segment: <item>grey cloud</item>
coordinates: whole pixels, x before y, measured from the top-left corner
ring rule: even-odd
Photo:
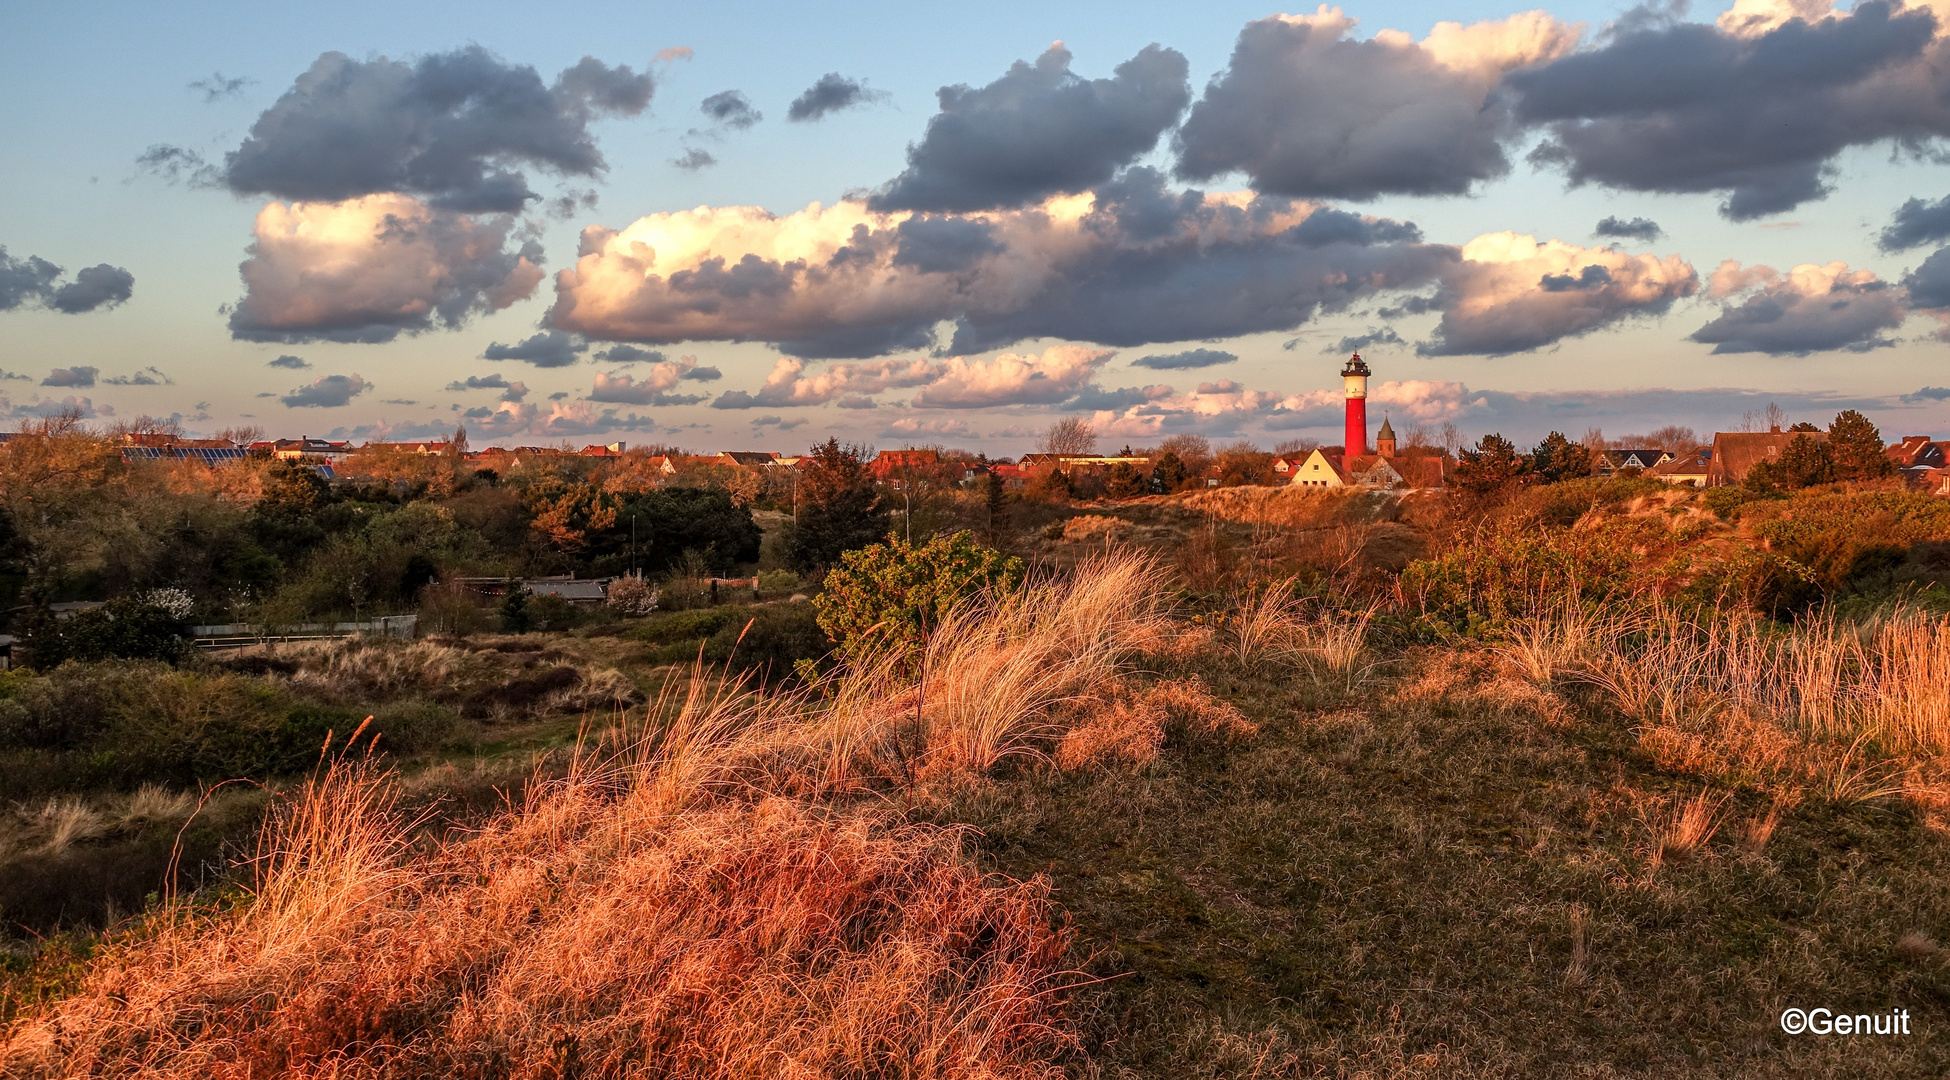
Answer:
[[[908,168],[870,201],[875,209],[965,211],[1026,205],[1058,193],[1081,191],[1110,179],[1117,169],[1152,149],[1188,104],[1187,62],[1181,53],[1151,44],[1116,69],[1111,79],[1084,80],[1069,71],[1071,53],[1058,42],[1032,64],[1017,61],[1003,77],[983,87],[949,86],[938,91],[940,110],[930,121],[921,141],[908,147]]]
[[[1826,293],[1799,291],[1790,280],[1768,285],[1739,304],[1728,303],[1720,315],[1690,335],[1693,341],[1714,345],[1714,354],[1757,352],[1777,356],[1798,356],[1820,351],[1863,352],[1895,344],[1881,335],[1900,326],[1906,315],[1902,291],[1878,280],[1857,285],[1837,280]]]
[[[1129,347],[1287,329],[1366,297],[1433,284],[1459,258],[1456,248],[1410,242],[1414,227],[1393,221],[1307,230],[1308,209],[1274,196],[1241,202],[1165,192],[1155,170],[1133,169],[1122,179],[1120,194],[1079,221],[1058,225],[1037,210],[995,213],[979,225],[1001,249],[974,258],[959,269],[922,272],[897,223],[858,226],[849,242],[824,261],[774,262],[749,253],[730,266],[720,256],[662,274],[628,249],[585,236],[584,259],[557,278],[557,300],[544,325],[593,337],[668,345],[689,340],[764,341],[790,355],[814,359],[876,356],[904,349],[942,348],[970,354],[1040,337]],[[581,291],[601,280],[601,305],[581,305]],[[960,261],[930,248],[928,266],[947,267]],[[936,326],[954,323],[951,341],[935,341]]]
[[[31,376],[23,375],[2,369],[0,369],[0,381],[32,381]]]
[[[470,376],[464,380],[453,381],[446,385],[445,389],[450,392],[460,392],[483,389],[508,389],[511,384],[498,373],[485,376]]]
[[[747,129],[762,120],[762,115],[742,92],[734,89],[721,92],[704,98],[699,110],[715,124],[742,130]]]
[[[103,380],[104,385],[135,386],[173,385],[173,380],[157,368],[149,366],[130,375],[113,377]]]
[[[1393,328],[1385,327],[1361,335],[1344,337],[1324,351],[1331,354],[1353,353],[1383,345],[1405,347],[1406,343]]]
[[[267,362],[267,366],[275,368],[297,370],[310,369],[310,363],[295,355],[285,354]]]
[[[104,264],[99,264],[78,271],[73,282],[59,287],[52,292],[47,301],[49,308],[68,314],[81,314],[105,307],[113,307],[128,300],[132,296],[134,277],[128,270]]]
[[[226,155],[223,177],[233,192],[311,201],[337,201],[380,192],[401,192],[428,198],[436,207],[464,212],[518,212],[536,196],[510,164],[530,164],[562,175],[595,176],[607,167],[588,127],[599,116],[636,116],[648,105],[654,90],[654,77],[585,57],[546,86],[533,66],[508,64],[477,45],[403,62],[384,57],[362,62],[336,52],[323,53],[255,123],[243,144]]]
[[[1241,31],[1226,69],[1212,80],[1177,135],[1177,174],[1186,179],[1207,180],[1235,171],[1245,172],[1256,190],[1293,196],[1368,199],[1385,193],[1462,194],[1477,182],[1500,177],[1510,170],[1502,143],[1516,130],[1508,106],[1494,93],[1495,77],[1447,68],[1417,44],[1400,40],[1352,40],[1346,36],[1353,21],[1328,19],[1323,16],[1300,21],[1271,17],[1251,22]]]
[[[355,397],[365,393],[373,387],[360,376],[355,374],[351,376],[337,375],[323,376],[309,385],[298,388],[279,398],[287,408],[332,408],[345,406]]]
[[[598,350],[592,354],[593,359],[617,365],[625,365],[643,362],[660,363],[666,359],[665,354],[658,350],[650,350],[627,344],[618,344],[606,349]]]
[[[711,403],[710,408],[728,410],[742,410],[756,407],[759,403],[750,392],[743,391],[725,391]]]
[[[1638,240],[1649,243],[1657,240],[1663,235],[1663,231],[1657,223],[1644,217],[1635,217],[1628,221],[1615,216],[1608,216],[1600,221],[1594,230],[1594,236]]]
[[[41,386],[68,388],[89,388],[95,386],[99,369],[92,366],[76,366],[71,368],[56,368],[41,382]]]
[[[684,380],[705,382],[716,381],[722,378],[722,373],[716,366],[702,366],[687,370],[679,377]]]
[[[1950,70],[1928,9],[1902,9],[1887,0],[1862,0],[1846,16],[1809,22],[1796,18],[1764,33],[1735,36],[1707,24],[1675,23],[1624,28],[1599,48],[1508,76],[1504,85],[1517,93],[1520,119],[1546,128],[1549,137],[1533,154],[1534,162],[1563,167],[1573,184],[1597,183],[1621,189],[1681,193],[1727,191],[1721,212],[1735,221],[1778,213],[1826,195],[1833,158],[1845,148],[1890,140],[1913,149],[1950,133]]]
[[[491,343],[482,355],[489,360],[516,360],[528,362],[540,368],[552,368],[570,366],[578,362],[578,355],[587,349],[588,345],[571,335],[557,331],[542,331],[517,344],[505,345],[498,342]]]
[[[1178,353],[1146,355],[1133,361],[1131,366],[1157,370],[1195,369],[1209,367],[1233,362],[1239,359],[1237,355],[1227,351],[1199,348]]]
[[[868,410],[878,408],[878,403],[868,396],[840,398],[835,404],[837,408],[851,410]]]
[[[1309,246],[1322,246],[1330,244],[1352,244],[1364,246],[1398,242],[1418,242],[1423,238],[1419,227],[1412,223],[1383,218],[1368,219],[1356,214],[1332,208],[1321,208],[1307,217],[1292,233],[1294,239]]]
[[[892,260],[895,266],[909,266],[921,272],[958,272],[968,269],[983,258],[1005,249],[995,238],[993,226],[986,222],[956,217],[930,217],[922,215],[903,220],[896,230],[899,243]]]
[[[245,87],[254,81],[247,77],[226,77],[219,70],[207,78],[194,80],[187,84],[188,88],[200,92],[206,104],[236,96]]]
[[[223,186],[223,170],[209,162],[199,152],[183,147],[166,144],[153,144],[135,159],[137,167],[169,183],[179,183],[192,188]]]
[[[1902,395],[1900,400],[1905,403],[1917,404],[1926,402],[1950,400],[1950,388],[1924,386],[1914,393]]]
[[[823,76],[804,92],[792,101],[788,109],[788,120],[795,122],[813,121],[857,105],[884,99],[887,95],[867,88],[863,81],[844,77],[835,71]]]
[[[385,399],[384,403],[405,406],[410,406],[418,404],[417,400],[409,399]]]
[[[62,268],[37,256],[18,259],[8,256],[4,246],[0,246],[0,311],[11,310],[33,303],[66,314],[81,314],[103,308],[111,308],[130,299],[134,278],[128,270],[101,263],[77,272],[73,281],[56,286],[56,282],[63,272]]]
[[[363,248],[339,245],[320,266],[319,253],[299,230],[259,231],[240,270],[247,293],[233,308],[228,325],[235,340],[290,344],[320,341],[370,344],[391,341],[401,333],[418,334],[439,326],[456,329],[474,315],[504,308],[529,295],[543,277],[541,244],[529,239],[514,251],[506,247],[516,221],[507,217],[476,218],[414,205],[410,216],[386,212],[370,224],[371,233]],[[359,219],[376,211],[359,203],[294,206],[289,213],[336,225],[339,218]]]
[[[1911,301],[1919,307],[1941,309],[1950,308],[1950,248],[1940,248],[1904,277],[1902,283]]]
[[[1066,411],[1121,411],[1170,396],[1173,391],[1172,387],[1160,384],[1140,388],[1130,387],[1108,390],[1092,385],[1087,386],[1073,398],[1061,405]]]
[[[1577,275],[1568,274],[1542,275],[1539,284],[1545,292],[1561,292],[1600,289],[1612,283],[1612,275],[1605,266],[1593,264],[1582,267]]]
[[[799,417],[788,420],[778,415],[766,415],[754,419],[750,422],[754,428],[773,427],[781,431],[791,430],[808,422],[807,418]]]
[[[41,301],[52,291],[52,283],[62,274],[61,268],[35,255],[18,260],[7,255],[5,247],[0,245],[0,310],[12,310],[32,302]]]
[[[681,157],[672,160],[672,164],[681,169],[688,171],[697,171],[716,164],[717,160],[712,154],[700,148],[689,147]]]
[[[570,396],[568,392],[564,391],[556,391],[547,396],[549,401],[558,401],[566,399]]]
[[[1884,252],[1895,252],[1950,238],[1950,196],[1931,203],[1915,198],[1908,199],[1895,213],[1892,222],[1880,234],[1878,245]]]

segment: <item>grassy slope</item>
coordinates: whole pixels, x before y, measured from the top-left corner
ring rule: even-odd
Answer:
[[[1941,936],[1950,924],[1950,841],[1893,803],[1790,809],[1758,855],[1742,838],[1770,807],[1737,797],[1706,851],[1648,866],[1666,804],[1699,791],[1699,783],[1655,769],[1616,717],[1574,718],[1469,654],[1429,651],[1349,695],[1279,675],[1214,682],[1266,729],[1249,748],[1171,753],[1142,775],[1070,777],[1042,771],[970,795],[949,814],[981,827],[994,868],[1018,877],[1045,871],[1080,934],[1076,962],[1111,981],[1085,993],[1087,1040],[1095,1071],[1167,1077],[1356,1073],[1431,1075],[1938,1075],[1950,1066],[1950,977],[1943,954],[1904,957],[1894,944],[1913,929]],[[1907,1039],[1787,1038],[1775,1025],[1781,1008],[1910,1008],[1915,1035]],[[1578,936],[1586,953],[1581,974],[1570,974]]]

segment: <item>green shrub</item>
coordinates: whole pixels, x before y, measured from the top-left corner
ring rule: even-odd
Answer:
[[[1670,533],[1656,520],[1611,517],[1593,527],[1570,530],[1508,520],[1483,528],[1440,558],[1411,562],[1401,576],[1401,587],[1431,629],[1477,637],[1496,637],[1506,632],[1514,621],[1541,613],[1570,593],[1585,601],[1604,602],[1632,594],[1648,582],[1641,565],[1672,543]]]
[[[29,629],[24,642],[29,665],[39,670],[50,670],[69,660],[96,661],[115,659],[156,660],[177,664],[193,654],[187,623],[162,607],[126,595],[66,620],[44,618]]]
[[[904,652],[912,647],[961,600],[988,590],[1002,591],[1014,588],[1024,577],[1023,561],[977,544],[970,532],[963,531],[913,547],[898,539],[847,552],[824,580],[822,593],[814,599],[819,626],[847,657],[858,658],[886,649]]]
[[[710,637],[739,616],[741,609],[730,606],[671,612],[655,615],[619,635],[624,638],[655,645],[693,644]]]
[[[818,661],[830,653],[830,645],[818,623],[818,612],[809,602],[763,604],[735,610],[738,616],[725,624],[704,643],[703,656],[707,662],[728,664],[733,670],[754,672],[761,683],[775,683],[793,674],[800,661]]]

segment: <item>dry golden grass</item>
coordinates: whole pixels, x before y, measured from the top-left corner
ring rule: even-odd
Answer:
[[[928,641],[922,676],[908,680],[886,663],[847,667],[806,691],[774,696],[698,671],[587,748],[563,779],[530,783],[523,801],[474,831],[430,836],[398,808],[402,789],[390,776],[335,762],[302,789],[266,829],[247,901],[221,912],[167,908],[144,935],[98,961],[80,992],[13,1027],[0,1044],[0,1073],[12,1076],[773,1076],[1027,1077],[1051,1075],[1070,1040],[1062,1011],[1066,939],[1043,883],[986,876],[969,863],[959,830],[908,823],[885,796],[891,786],[979,776],[1012,757],[1044,757],[1063,737],[1067,703],[1111,691],[1143,646],[1163,639],[1163,590],[1155,564],[1129,555],[1089,562],[1075,576],[953,613]],[[1166,682],[1146,692],[1165,723],[1246,724],[1194,685]],[[437,669],[443,655],[429,650],[401,671]]]

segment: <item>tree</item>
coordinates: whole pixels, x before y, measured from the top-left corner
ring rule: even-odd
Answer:
[[[1214,460],[1210,441],[1202,436],[1191,434],[1182,434],[1169,437],[1160,443],[1160,451],[1174,454],[1182,464],[1185,474],[1185,482],[1195,485],[1202,483],[1202,478]]]
[[[1830,426],[1828,444],[1831,450],[1836,478],[1844,481],[1881,479],[1895,474],[1895,464],[1888,458],[1879,430],[1861,412],[1852,409],[1839,412]]]
[[[1276,477],[1271,467],[1273,456],[1263,451],[1249,441],[1241,441],[1222,448],[1217,456],[1216,464],[1220,475],[1220,487],[1248,486],[1269,486],[1276,483]]]
[[[1794,424],[1786,430],[1790,432],[1819,432],[1821,429],[1816,425],[1810,422],[1802,421]]]
[[[914,547],[897,538],[846,553],[826,577],[822,591],[812,602],[818,611],[818,623],[843,654],[855,660],[882,653],[910,654],[928,632],[959,602],[987,590],[1004,591],[1017,587],[1024,575],[1023,561],[977,544],[970,533],[963,531]]]
[[[1161,452],[1154,462],[1152,476],[1152,487],[1155,492],[1163,494],[1178,490],[1185,485],[1189,472],[1183,460],[1173,450],[1167,449]]]
[[[511,581],[499,607],[501,630],[507,633],[525,633],[531,628],[531,621],[528,611],[529,602],[533,595],[526,587]]]
[[[1039,452],[1048,454],[1070,456],[1083,456],[1095,454],[1097,438],[1094,428],[1088,421],[1078,417],[1067,417],[1052,424],[1038,443]]]
[[[996,532],[998,519],[1004,511],[1005,499],[1004,485],[1001,477],[991,470],[984,478],[983,487],[984,505],[986,513],[989,535],[992,542]]]
[[[192,655],[188,623],[166,607],[135,596],[121,596],[100,608],[89,610],[64,621],[45,616],[33,619],[24,642],[29,664],[37,670],[50,670],[67,660],[148,659],[177,663]]]
[[[1592,472],[1593,458],[1591,450],[1581,442],[1573,442],[1560,432],[1553,431],[1534,450],[1532,456],[1532,469],[1549,483],[1589,476]]]
[[[1119,462],[1113,466],[1106,481],[1105,494],[1112,499],[1127,499],[1146,495],[1148,486],[1142,473],[1129,463]]]
[[[872,478],[861,461],[864,450],[857,446],[843,446],[831,438],[823,445],[814,446],[807,460],[800,463],[796,516],[786,532],[785,551],[786,561],[797,570],[810,571],[835,565],[844,552],[868,546],[887,536],[889,513],[880,500]]]
[[[1489,494],[1521,482],[1529,476],[1529,464],[1516,450],[1515,445],[1499,434],[1492,433],[1484,436],[1473,450],[1462,450],[1455,472],[1456,485],[1477,495]]]
[[[591,539],[591,569],[597,573],[622,573],[634,567],[656,577],[675,565],[686,550],[704,553],[709,571],[720,574],[730,571],[734,564],[757,561],[763,537],[749,506],[739,505],[732,494],[717,488],[673,486],[636,493],[619,500],[611,527]]]
[[[332,491],[330,485],[313,466],[295,460],[278,460],[267,469],[262,485],[262,494],[257,505],[260,512],[306,513],[314,511],[332,501]]]
[[[1836,479],[1834,451],[1828,442],[1816,439],[1804,433],[1791,440],[1777,459],[1761,462],[1750,469],[1742,484],[1750,490],[1765,492],[1781,488],[1799,488],[1830,482]]]

